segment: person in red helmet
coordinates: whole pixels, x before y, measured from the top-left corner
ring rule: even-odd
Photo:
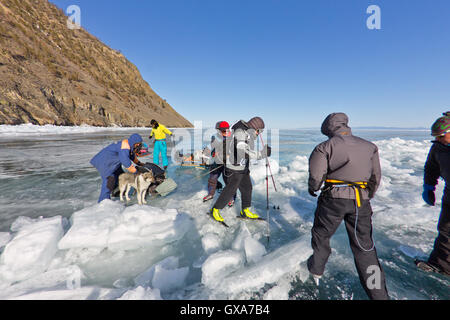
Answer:
[[[212,136],[211,141],[211,156],[213,157],[214,161],[213,165],[210,167],[211,171],[208,181],[208,194],[203,198],[203,202],[211,200],[214,196],[216,191],[221,184],[218,180],[222,174],[223,174],[226,162],[226,155],[227,145],[229,145],[230,141],[228,138],[231,136],[230,126],[228,122],[224,121],[220,121],[216,123],[215,128],[217,130],[217,134]],[[234,205],[236,194],[234,194],[233,198],[228,202],[228,206],[232,207]]]

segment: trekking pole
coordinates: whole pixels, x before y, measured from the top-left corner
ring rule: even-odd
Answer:
[[[266,157],[266,200],[267,204],[266,208],[267,224],[268,231],[267,236],[267,241],[269,245],[270,239],[270,218],[269,199],[269,190],[268,171],[268,160]]]
[[[268,174],[270,170],[270,173],[275,191],[277,192],[277,190],[275,182],[270,165],[268,157],[266,157],[266,210],[267,220],[268,236],[267,234],[268,243],[269,245],[270,237],[270,218],[269,197],[269,181]],[[263,150],[264,148],[264,142],[261,135],[259,135],[262,144]]]
[[[269,161],[268,162],[268,158],[266,158],[266,166],[268,166],[272,180],[275,191],[276,193],[277,191],[277,190],[274,177],[273,176]],[[262,144],[263,150],[264,148],[264,142],[262,138],[261,134],[259,136]]]

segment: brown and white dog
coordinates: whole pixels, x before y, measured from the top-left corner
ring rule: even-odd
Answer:
[[[119,176],[119,181],[120,201],[124,201],[123,199],[123,195],[124,191],[127,202],[130,201],[128,194],[132,186],[137,192],[138,205],[146,204],[147,203],[145,199],[149,187],[155,180],[152,172],[150,170],[149,172],[136,174],[130,173],[124,173]]]

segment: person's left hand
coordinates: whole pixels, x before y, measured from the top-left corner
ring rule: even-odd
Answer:
[[[423,190],[422,197],[423,199],[428,205],[433,206],[435,205],[435,193],[434,193],[436,188],[435,187],[430,185],[424,184],[423,186]]]
[[[261,154],[262,158],[270,157],[271,155],[271,147],[267,145],[265,145],[263,150]]]
[[[308,191],[309,194],[314,197],[318,197],[317,196],[314,191],[315,190],[313,190],[309,188]]]

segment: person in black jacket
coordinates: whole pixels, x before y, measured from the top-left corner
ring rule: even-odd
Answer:
[[[435,240],[434,247],[427,261],[417,260],[415,261],[418,267],[425,271],[431,271],[441,273],[450,276],[450,186],[448,182],[450,178],[450,112],[446,112],[443,117],[436,120],[432,127],[432,135],[436,138],[429,152],[424,169],[424,181],[422,197],[427,204],[431,206],[435,206],[435,190],[440,176],[445,180],[445,185],[440,216],[437,228],[439,233]]]

